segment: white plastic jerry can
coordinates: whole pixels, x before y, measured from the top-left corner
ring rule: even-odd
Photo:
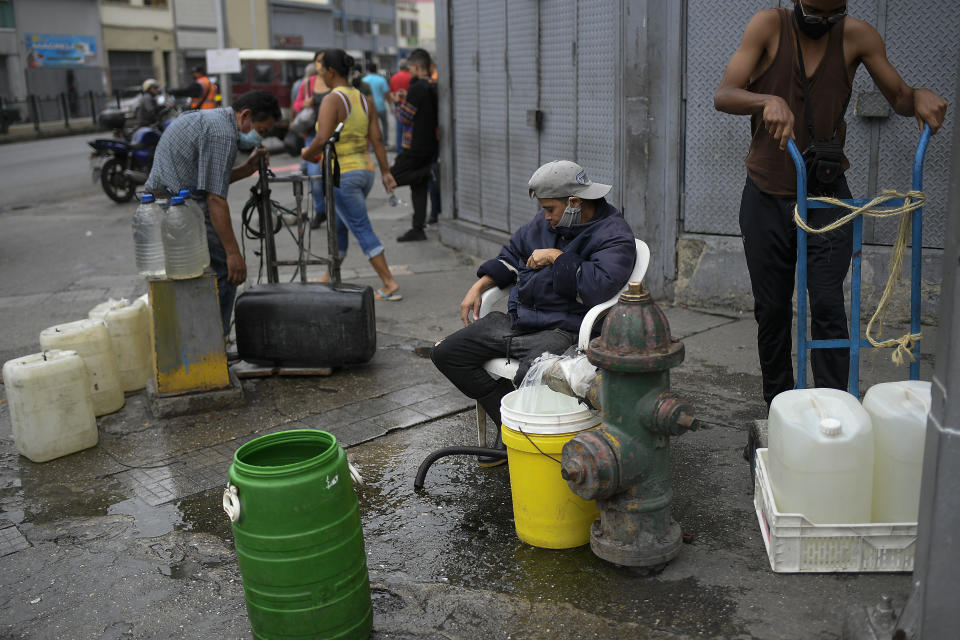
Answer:
[[[111,299],[94,307],[88,314],[90,319],[103,321],[106,325],[116,359],[120,386],[124,392],[136,391],[145,387],[152,370],[152,349],[150,339],[150,315],[148,307],[138,299],[131,304],[125,299],[115,300]]]
[[[119,380],[116,360],[107,328],[102,321],[86,319],[49,327],[40,333],[40,345],[43,350],[57,349],[66,350],[74,350],[83,360],[88,372],[95,414],[100,417],[118,410],[124,405],[124,396]]]
[[[844,391],[817,388],[787,391],[776,396],[771,404],[768,426],[770,480],[778,510],[785,513],[799,513],[815,524],[849,524],[870,522],[872,501],[874,446],[873,431],[869,416],[855,397]]]
[[[872,419],[875,446],[872,509],[872,521],[886,523],[917,522],[927,417],[931,408],[931,383],[923,381],[901,381],[878,384],[870,388],[864,397],[863,406]]]
[[[43,462],[94,446],[98,443],[98,433],[87,371],[83,359],[73,351],[52,350],[7,361],[2,368],[11,418],[13,435],[18,452],[34,462]]]

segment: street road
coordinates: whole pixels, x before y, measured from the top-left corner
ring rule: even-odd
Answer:
[[[92,183],[89,165],[90,148],[85,142],[101,137],[110,136],[109,131],[94,135],[89,134],[9,144],[0,146],[0,192],[2,196],[0,203],[0,212],[40,203],[55,202],[71,196],[87,195],[100,190],[99,184]]]

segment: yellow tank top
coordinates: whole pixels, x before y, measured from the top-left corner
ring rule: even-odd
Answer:
[[[367,170],[372,171],[374,167],[368,151],[368,137],[369,119],[359,90],[348,87],[338,87],[332,91],[342,100],[347,108],[347,115],[339,140],[336,144],[337,155],[342,173],[358,170]]]

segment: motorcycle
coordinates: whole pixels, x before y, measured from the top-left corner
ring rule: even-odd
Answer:
[[[99,119],[102,126],[114,131],[114,138],[102,138],[87,143],[92,147],[91,162],[92,177],[93,183],[99,181],[106,195],[116,202],[123,203],[130,201],[135,194],[137,187],[146,183],[151,169],[155,150],[163,131],[177,115],[175,106],[164,110],[159,126],[145,126],[129,130],[125,128],[127,114],[120,110],[106,110],[100,113]]]

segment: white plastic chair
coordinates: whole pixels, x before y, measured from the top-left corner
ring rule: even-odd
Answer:
[[[583,352],[587,350],[594,325],[618,300],[621,292],[627,289],[626,284],[621,291],[606,301],[591,308],[584,317],[580,327],[578,341],[578,350]],[[513,379],[519,368],[519,363],[516,358],[496,358],[486,362],[483,367],[492,377]],[[641,240],[635,239],[637,255],[634,268],[627,282],[636,282],[642,280],[649,265],[650,253],[648,246]],[[479,318],[488,314],[496,303],[509,294],[511,287],[501,289],[494,287],[482,293]],[[486,413],[481,404],[477,401],[476,408],[479,447],[486,447]]]

